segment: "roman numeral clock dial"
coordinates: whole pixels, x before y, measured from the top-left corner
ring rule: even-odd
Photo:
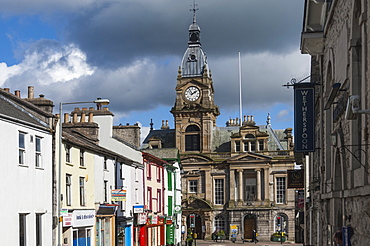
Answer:
[[[191,86],[186,89],[184,94],[186,99],[189,101],[193,102],[197,100],[200,96],[200,92],[199,88],[198,88],[194,86]]]

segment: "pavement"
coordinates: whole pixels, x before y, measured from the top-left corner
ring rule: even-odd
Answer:
[[[260,241],[256,243],[252,242],[244,242],[244,244],[241,240],[237,240],[234,244],[233,242],[228,240],[224,240],[223,242],[217,242],[210,240],[205,240],[199,239],[195,241],[194,240],[192,246],[205,246],[209,245],[216,246],[232,246],[245,244],[243,245],[248,246],[256,245],[261,246],[278,246],[276,245],[285,246],[303,246],[303,244],[296,243],[287,241],[288,242],[268,242],[270,241],[262,242]]]

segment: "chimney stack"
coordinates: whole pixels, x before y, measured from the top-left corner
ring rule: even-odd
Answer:
[[[5,88],[3,89],[7,92],[10,92],[10,89],[9,88]]]

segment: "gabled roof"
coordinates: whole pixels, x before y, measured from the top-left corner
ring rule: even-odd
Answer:
[[[23,122],[21,123],[31,125],[35,127],[44,128],[42,129],[48,128],[48,125],[44,122],[39,119],[26,110],[14,103],[10,100],[8,100],[0,95],[0,116],[16,121]]]
[[[127,164],[138,163],[131,160],[122,155],[107,149],[98,145],[97,142],[86,136],[80,132],[75,130],[71,128],[66,128],[68,129],[63,129],[63,140],[65,143],[69,143],[74,146],[76,146],[82,148],[91,152],[112,158],[117,158],[117,161]]]

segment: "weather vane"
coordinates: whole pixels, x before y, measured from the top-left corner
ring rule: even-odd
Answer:
[[[193,2],[193,7],[192,5],[193,8],[189,10],[192,11],[193,11],[193,23],[196,23],[196,11],[200,9],[195,7],[199,6],[195,3],[195,0]]]

